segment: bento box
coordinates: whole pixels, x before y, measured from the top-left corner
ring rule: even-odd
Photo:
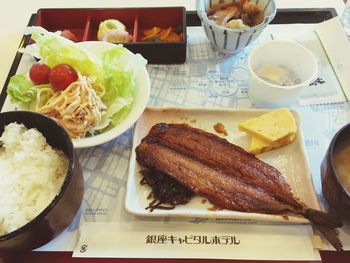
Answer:
[[[62,8],[38,9],[35,24],[53,32],[62,31],[67,37],[76,42],[87,41],[110,41],[112,36],[101,38],[99,34],[99,28],[101,23],[108,20],[117,20],[125,26],[124,34],[128,37],[127,42],[118,42],[120,38],[112,40],[115,43],[121,43],[133,53],[140,53],[147,59],[149,64],[178,64],[186,62],[186,47],[187,43],[186,28],[186,9],[183,7],[156,7],[152,8],[103,8],[99,9],[93,8],[85,8],[81,9],[77,8],[68,9]]]

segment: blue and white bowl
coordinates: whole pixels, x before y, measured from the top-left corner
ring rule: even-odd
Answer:
[[[274,17],[276,13],[276,7],[275,0],[250,0],[256,3],[259,8],[264,11],[265,16],[263,22],[253,27],[241,29],[232,29],[221,26],[217,24],[212,20],[208,19],[207,13],[213,5],[224,2],[229,4],[235,0],[228,0],[224,1],[216,0],[196,0],[196,5],[197,13],[200,18],[207,37],[215,48],[219,51],[228,54],[236,54],[240,52],[255,40],[256,40],[266,26],[271,22]]]

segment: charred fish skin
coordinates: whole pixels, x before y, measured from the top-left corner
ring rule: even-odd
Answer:
[[[190,126],[186,124],[169,124],[161,123],[153,126],[149,133],[148,138],[160,144],[176,150],[206,164],[212,168],[222,170],[228,174],[240,179],[244,182],[248,182],[252,185],[259,187],[263,186],[263,189],[268,192],[276,198],[293,206],[298,209],[302,209],[302,205],[295,199],[288,184],[285,179],[278,170],[257,158],[240,147],[230,143],[226,140],[218,136]]]
[[[320,230],[331,244],[338,250],[342,250],[342,245],[334,228],[341,227],[342,223],[339,219],[329,214],[309,208],[294,197],[290,187],[280,172],[275,168],[260,160],[236,145],[232,144],[218,136],[190,126],[186,124],[166,124],[162,123],[154,125],[149,133],[136,148],[136,159],[142,166],[159,171],[171,177],[195,193],[205,197],[214,204],[227,209],[238,211],[277,214],[288,212],[301,215],[310,220],[313,225]]]
[[[147,168],[156,170],[163,173],[166,173],[181,184],[187,186],[190,190],[199,195],[205,197],[214,204],[220,207],[238,211],[267,213],[274,214],[283,213],[289,211],[294,211],[292,207],[279,202],[270,195],[228,175],[220,171],[207,166],[200,162],[196,161],[191,158],[176,151],[151,141],[145,140],[136,149],[137,157],[137,161]]]

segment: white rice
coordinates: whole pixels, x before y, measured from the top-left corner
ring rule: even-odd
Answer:
[[[58,192],[64,180],[68,167],[68,159],[63,152],[53,149],[46,141],[45,137],[36,129],[28,129],[22,124],[12,123],[4,127],[4,131],[0,138],[0,146],[2,142],[3,144],[0,150],[0,235],[12,232],[30,221],[46,208]]]

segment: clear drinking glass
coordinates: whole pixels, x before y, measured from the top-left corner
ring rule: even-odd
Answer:
[[[345,7],[345,8],[341,17],[341,21],[343,25],[345,31],[349,39],[350,39],[350,0],[347,0]]]

